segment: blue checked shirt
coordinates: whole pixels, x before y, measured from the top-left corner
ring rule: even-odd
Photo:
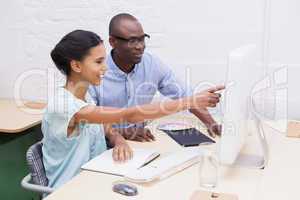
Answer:
[[[111,54],[108,55],[107,62],[107,70],[104,76],[103,80],[99,86],[90,86],[89,92],[97,105],[122,108],[126,108],[138,105],[149,104],[152,100],[157,91],[158,91],[164,96],[174,99],[180,98],[191,94],[191,90],[182,84],[182,82],[177,79],[172,71],[168,66],[161,62],[161,60],[152,54],[145,52],[140,63],[136,64],[133,70],[128,74],[119,69],[113,60]],[[132,124],[125,123],[121,124],[116,124],[112,127],[119,128],[125,128],[134,126],[137,127],[143,127],[145,123]]]

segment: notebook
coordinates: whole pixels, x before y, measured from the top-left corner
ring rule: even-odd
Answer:
[[[202,143],[215,143],[215,141],[211,139],[207,136],[202,133],[198,130],[194,128],[188,128],[190,129],[180,130],[162,130],[166,133],[174,140],[179,144],[186,147],[187,146],[196,146]]]
[[[119,163],[114,161],[112,155],[113,149],[108,150],[104,152],[98,156],[88,162],[81,167],[82,169],[87,170],[104,173],[116,175],[121,176],[123,176],[134,170],[136,170],[152,161],[160,155],[159,153],[153,150],[149,149],[133,148],[133,158],[124,163]]]

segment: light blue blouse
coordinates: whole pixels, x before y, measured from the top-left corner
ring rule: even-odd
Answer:
[[[70,92],[62,87],[60,87],[55,92],[53,97],[49,98],[48,103],[42,122],[43,142],[43,146],[42,150],[43,154],[43,161],[46,171],[46,175],[49,180],[49,186],[55,188],[59,187],[80,172],[80,167],[88,161],[101,153],[107,149],[103,126],[99,124],[80,123],[75,129],[70,137],[67,137],[67,129],[70,121],[75,114],[83,107],[93,103],[93,101],[88,94],[85,102],[77,98]]]

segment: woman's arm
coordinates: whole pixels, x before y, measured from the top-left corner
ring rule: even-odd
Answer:
[[[133,155],[133,153],[131,149],[128,144],[124,138],[121,134],[119,134],[117,130],[112,128],[110,124],[105,124],[104,126],[105,134],[109,141],[113,146],[113,159],[116,161],[125,161],[131,159]]]
[[[176,100],[171,100],[157,103],[138,106],[125,109],[125,108],[100,107],[96,106],[87,106],[83,108],[75,114],[75,120],[77,123],[81,121],[86,121],[89,123],[117,123],[127,121],[125,122],[133,123],[140,122],[146,120],[159,118],[168,115],[185,110],[193,108],[198,108],[215,107],[218,102],[219,102],[220,94],[214,92],[224,89],[224,86],[217,86],[219,87],[212,88],[205,91],[197,94],[193,96],[180,99]]]

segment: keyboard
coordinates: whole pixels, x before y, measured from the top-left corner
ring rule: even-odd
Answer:
[[[195,164],[199,161],[199,156],[201,156],[202,152],[199,148],[200,147],[189,147],[177,152],[171,154],[167,156],[153,162],[139,169],[130,172],[125,175],[125,179],[131,182],[139,183],[143,183],[150,182],[156,180],[161,180],[166,178],[182,170]]]

